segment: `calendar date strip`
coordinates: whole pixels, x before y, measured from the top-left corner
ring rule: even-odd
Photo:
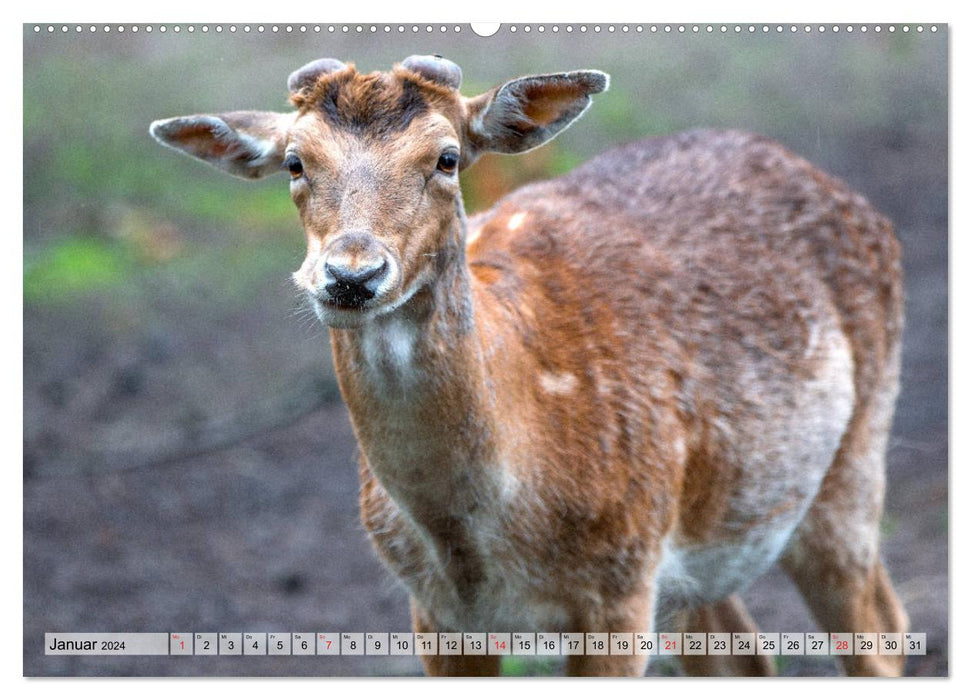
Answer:
[[[701,655],[811,655],[828,656],[851,655],[926,655],[926,633],[663,633],[623,633],[613,632],[563,633],[494,633],[456,632],[428,633],[318,632],[163,633],[45,633],[45,655],[104,656],[126,655],[180,656],[378,656],[445,655],[554,656],[587,655],[636,655],[659,656]]]

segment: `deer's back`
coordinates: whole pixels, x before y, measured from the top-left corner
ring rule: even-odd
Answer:
[[[855,363],[855,387],[859,396],[869,394],[900,338],[902,295],[898,245],[888,222],[861,196],[767,138],[736,131],[698,130],[677,135],[640,141],[608,151],[561,178],[523,188],[471,221],[470,265],[497,297],[513,304],[535,304],[540,297],[566,312],[600,318],[605,310],[630,333],[669,334],[676,348],[713,363],[723,362],[731,344],[749,344],[800,372],[821,324],[836,322],[848,338]]]

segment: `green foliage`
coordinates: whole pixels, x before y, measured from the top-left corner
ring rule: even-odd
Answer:
[[[62,302],[93,292],[109,290],[123,284],[131,273],[132,263],[130,257],[117,245],[103,239],[79,236],[61,240],[48,247],[29,261],[25,261],[23,289],[25,303],[38,302]]]
[[[265,236],[237,233],[237,238],[196,242],[181,239],[176,252],[159,257],[152,255],[156,241],[135,235],[130,238],[117,239],[82,233],[56,240],[31,252],[24,261],[24,304],[78,304],[91,295],[103,295],[108,299],[128,303],[145,295],[174,294],[203,299],[210,305],[244,306],[254,289],[274,278],[285,284],[286,274],[299,266],[300,246],[298,237]]]
[[[557,657],[539,657],[507,656],[502,658],[501,675],[517,677],[548,676],[555,676],[560,675],[561,659]]]

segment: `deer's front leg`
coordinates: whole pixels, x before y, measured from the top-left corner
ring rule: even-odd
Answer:
[[[652,629],[653,613],[653,594],[649,589],[612,603],[607,609],[584,611],[578,617],[575,625],[576,631],[589,632],[643,632]],[[584,655],[567,657],[566,671],[568,676],[590,676],[635,677],[643,676],[647,667],[648,657],[637,655],[624,656],[618,655]]]
[[[462,677],[485,676],[496,676],[500,674],[501,657],[497,656],[447,655],[425,655],[421,657],[426,675],[431,676],[451,676]],[[423,609],[412,597],[411,606],[412,628],[415,633],[437,633],[443,631],[435,622],[432,616]]]

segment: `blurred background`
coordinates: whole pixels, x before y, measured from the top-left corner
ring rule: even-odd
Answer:
[[[379,564],[358,521],[356,446],[334,379],[326,333],[303,308],[288,278],[303,259],[303,235],[282,174],[257,183],[238,181],[154,143],[147,128],[155,118],[238,109],[286,110],[286,75],[309,60],[332,55],[367,71],[384,70],[411,54],[439,53],[462,65],[467,96],[524,74],[596,67],[612,75],[611,87],[575,125],[549,145],[520,157],[486,156],[462,176],[466,207],[478,212],[524,182],[560,174],[614,144],[699,126],[740,128],[769,135],[859,190],[893,220],[903,244],[908,303],[902,386],[889,453],[884,555],[915,632],[927,632],[928,655],[908,659],[908,674],[948,674],[947,348],[948,172],[947,29],[883,32],[767,32],[664,33],[629,25],[572,27],[505,25],[491,38],[478,37],[468,28],[355,26],[258,33],[195,25],[194,32],[116,30],[36,32],[24,26],[24,671],[25,675],[418,675],[419,661],[406,657],[266,658],[44,657],[43,632],[126,631],[408,631],[407,596]],[[817,630],[791,583],[775,568],[744,595],[752,614],[766,632]],[[785,657],[777,661],[783,675],[836,675],[836,664],[828,657]],[[512,660],[503,667],[508,675],[555,672],[549,663]],[[660,658],[648,674],[678,675],[678,666]]]

